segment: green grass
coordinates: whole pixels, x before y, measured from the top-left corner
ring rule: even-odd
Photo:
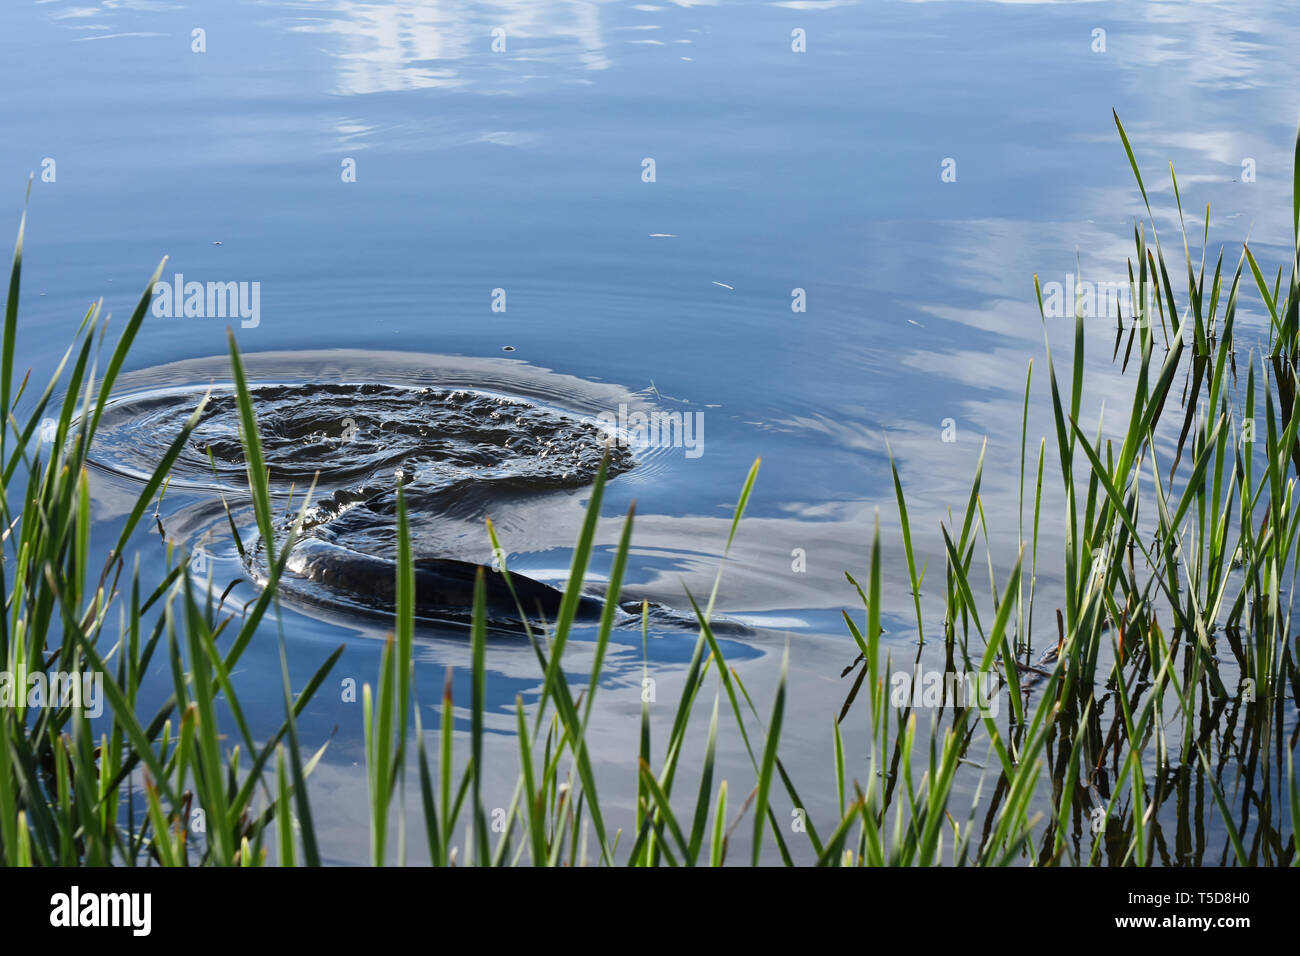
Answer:
[[[1228,270],[1222,252],[1207,270],[1208,228],[1195,261],[1173,178],[1187,276],[1176,281],[1164,254],[1137,160],[1117,116],[1116,125],[1151,221],[1134,225],[1131,302],[1156,301],[1155,315],[1117,315],[1112,357],[1131,386],[1122,436],[1103,440],[1100,423],[1082,421],[1087,335],[1082,307],[1076,306],[1070,367],[1058,369],[1043,315],[1051,432],[1030,455],[1031,361],[1025,384],[1016,517],[984,513],[982,455],[963,511],[935,529],[910,524],[904,472],[892,466],[900,540],[882,541],[877,519],[864,579],[848,574],[863,606],[843,618],[857,652],[842,706],[827,727],[824,773],[796,781],[782,753],[788,650],[771,700],[755,700],[710,628],[722,571],[704,602],[686,594],[699,628],[667,731],[652,725],[646,703],[627,764],[635,775],[636,817],[627,831],[611,826],[588,739],[636,519],[629,511],[614,557],[589,673],[578,683],[562,667],[593,549],[606,475],[595,481],[557,620],[527,633],[542,689],[530,706],[516,698],[517,775],[510,803],[495,817],[483,803],[488,639],[481,577],[475,592],[469,701],[453,701],[449,672],[435,729],[423,727],[415,679],[414,575],[405,502],[398,497],[397,610],[376,678],[361,694],[373,864],[406,861],[405,799],[417,800],[428,858],[437,865],[711,865],[770,862],[828,865],[1151,865],[1189,862],[1294,866],[1300,800],[1294,774],[1298,678],[1291,621],[1300,527],[1294,494],[1300,451],[1300,138],[1293,212],[1295,254],[1271,282],[1247,246]],[[104,322],[94,305],[51,381],[17,418],[29,381],[14,376],[23,231],[20,226],[6,308],[0,371],[4,611],[0,647],[7,670],[102,671],[109,710],[97,733],[78,707],[0,708],[0,858],[10,864],[238,865],[320,863],[310,797],[312,771],[324,751],[305,749],[295,722],[343,651],[333,652],[302,687],[292,687],[276,610],[276,590],[294,537],[275,539],[276,518],[252,400],[233,336],[230,348],[253,510],[268,559],[268,585],[240,616],[221,611],[181,554],[157,582],[125,563],[132,536],[166,487],[167,473],[202,411],[197,409],[145,487],[108,555],[91,555],[87,449],[148,306],[155,271],[100,374]],[[1006,704],[997,715],[959,704],[918,712],[890,700],[893,679],[941,656],[945,670],[998,676]],[[285,716],[276,732],[260,738],[246,722],[231,674],[252,639],[280,639]],[[1271,324],[1267,350],[1238,359],[1233,338],[1246,270]],[[942,607],[921,601],[928,568],[917,566],[916,542],[943,543]],[[897,668],[883,627],[914,614],[919,649],[909,665]],[[171,672],[171,697],[152,715],[137,706],[144,674],[165,664]],[[717,750],[725,728],[749,767],[739,780],[719,777]],[[1038,574],[1049,560],[1064,582],[1057,606],[1036,609]],[[988,522],[1017,522],[1019,554],[990,553]],[[757,461],[741,486],[725,550],[730,553],[759,472]],[[835,811],[794,828],[777,807],[806,808],[808,794]],[[911,595],[884,594],[884,562],[906,563]],[[469,735],[453,733],[453,706],[469,704]],[[1044,482],[1059,481],[1063,510],[1045,509]],[[685,768],[688,744],[703,741],[702,758]],[[57,422],[53,441],[37,441],[45,418]]]

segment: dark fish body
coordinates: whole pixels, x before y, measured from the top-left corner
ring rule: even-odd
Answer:
[[[556,621],[565,596],[561,590],[521,574],[503,572],[454,558],[459,537],[441,532],[451,522],[464,526],[502,507],[522,508],[588,488],[602,470],[609,481],[637,466],[632,450],[594,417],[518,396],[471,388],[376,383],[306,382],[256,385],[249,391],[259,419],[264,462],[274,495],[288,503],[298,488],[313,487],[313,500],[295,536],[278,589],[290,601],[390,618],[395,611],[398,489],[405,500],[414,565],[416,618],[429,622],[468,623],[473,619],[476,580],[482,574],[487,622],[495,627],[519,629],[528,624]],[[188,444],[172,466],[176,481],[219,490],[234,500],[246,488],[247,470],[236,395],[229,385],[211,389],[156,389],[114,404],[96,441],[105,467],[132,478],[146,476],[200,401],[205,402]],[[652,623],[676,628],[695,627],[695,616],[654,603],[645,608]],[[268,579],[265,546],[240,549],[248,573],[262,585]],[[577,600],[576,617],[585,623],[601,619],[604,599],[584,594]],[[614,622],[622,627],[639,624],[643,611],[641,602],[628,601],[614,609]],[[288,519],[275,531],[280,543],[290,536]]]
[[[515,630],[552,623],[558,618],[564,594],[560,589],[515,572],[505,573],[471,562],[440,558],[421,558],[413,561],[415,584],[414,616],[423,622],[467,624],[473,619],[475,581],[483,573],[486,623],[494,629]],[[282,578],[282,589],[292,597],[336,608],[342,601],[356,611],[390,617],[396,610],[396,563],[313,537],[297,540],[287,561],[288,576]],[[691,630],[699,625],[696,617],[659,603],[647,602],[644,609],[650,625]],[[574,619],[589,625],[601,619],[606,604],[602,597],[584,594],[580,595]],[[639,625],[644,610],[641,600],[620,601],[614,612],[613,622],[617,627]],[[751,634],[748,625],[724,618],[712,618],[709,626],[716,634]],[[319,593],[303,584],[320,587]]]
[[[518,573],[505,574],[476,563],[444,558],[417,558],[413,563],[415,586],[415,617],[430,620],[470,620],[473,614],[475,582],[481,570],[484,583],[486,620],[494,625],[521,627],[525,620],[537,622],[553,621],[558,617],[563,596],[563,591]],[[396,607],[396,567],[393,562],[309,536],[296,542],[287,561],[287,569],[298,577],[317,584],[363,608],[391,615]],[[584,594],[577,608],[579,618],[594,619],[600,615],[604,601]]]

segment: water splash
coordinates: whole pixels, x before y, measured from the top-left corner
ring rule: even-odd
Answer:
[[[288,599],[333,610],[391,613],[395,569],[397,488],[406,497],[420,595],[429,598],[420,615],[434,621],[465,620],[476,567],[493,562],[483,522],[490,513],[508,537],[502,544],[524,544],[526,555],[556,549],[547,566],[572,543],[568,532],[551,543],[550,521],[572,514],[606,454],[608,475],[621,483],[653,481],[668,464],[662,448],[637,445],[633,436],[619,435],[608,424],[609,413],[623,406],[652,413],[656,408],[645,394],[553,372],[516,360],[386,353],[306,351],[246,355],[253,401],[282,535],[315,480],[304,536],[290,553],[281,591]],[[233,388],[227,384],[203,385],[228,374],[228,358],[214,357],[173,363],[124,375],[117,396],[105,411],[90,459],[98,469],[133,481],[145,481],[206,395],[206,405],[170,476],[168,498],[192,502],[162,517],[169,539],[194,547],[228,538],[227,506],[244,540],[238,555],[250,579],[265,582],[264,551],[254,528]],[[529,611],[551,618],[557,589],[519,575],[511,559],[508,564]],[[672,627],[688,625],[687,617],[651,602],[651,619]],[[489,593],[494,612],[503,611],[502,594]],[[489,584],[501,584],[501,575],[488,574]],[[236,558],[233,541],[224,556]]]

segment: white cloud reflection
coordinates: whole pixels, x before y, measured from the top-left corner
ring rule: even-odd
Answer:
[[[300,9],[310,9],[317,15],[294,18],[287,27],[292,31],[336,38],[335,47],[325,50],[336,62],[336,93],[353,95],[401,90],[443,88],[496,92],[509,87],[500,81],[522,79],[509,73],[508,65],[527,60],[570,61],[589,71],[610,67],[600,22],[600,3],[575,0],[483,4],[465,1],[431,4],[417,0],[402,0],[380,5],[341,0],[300,3]],[[466,69],[457,61],[495,56],[507,70]],[[492,53],[493,29],[505,30],[506,52]]]

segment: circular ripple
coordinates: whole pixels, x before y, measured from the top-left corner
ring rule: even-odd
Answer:
[[[479,518],[498,505],[516,506],[590,485],[607,455],[607,475],[614,477],[639,466],[636,453],[595,416],[633,400],[623,390],[536,371],[519,375],[525,394],[509,394],[501,375],[488,377],[493,387],[479,387],[455,380],[463,368],[436,384],[419,383],[429,370],[396,365],[398,381],[264,381],[249,387],[273,492],[300,496],[315,481],[316,488],[301,542],[289,564],[307,598],[349,606],[391,606],[398,487],[407,502],[415,560],[430,562],[430,595],[459,594],[459,588],[447,586],[467,519]],[[237,404],[231,385],[166,384],[167,375],[145,371],[134,377],[155,383],[116,400],[105,410],[91,457],[99,468],[140,480],[147,478],[200,404],[199,420],[172,468],[171,486],[239,493],[248,488]],[[260,544],[246,555],[253,577],[264,578]],[[573,408],[564,408],[553,399],[568,397]]]
[[[316,383],[254,386],[250,390],[271,482],[301,485],[317,480],[326,488],[351,485],[355,494],[380,476],[387,485],[395,479],[427,491],[449,491],[459,485],[498,486],[518,491],[582,486],[593,480],[608,445],[610,475],[626,471],[633,465],[632,453],[595,422],[520,398],[472,390],[377,384]],[[97,466],[138,478],[148,476],[201,402],[200,418],[173,469],[173,479],[188,484],[244,487],[245,465],[235,396],[228,385],[206,391],[196,389],[162,390],[114,403],[103,418],[93,457]]]

